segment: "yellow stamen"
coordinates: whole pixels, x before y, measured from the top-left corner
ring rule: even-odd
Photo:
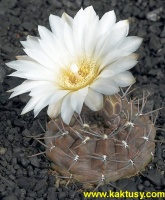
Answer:
[[[93,81],[98,75],[98,66],[96,62],[92,59],[87,57],[88,56],[83,56],[85,57],[81,57],[74,62],[72,62],[62,70],[61,71],[59,76],[59,80],[58,82],[61,87],[66,90],[74,90],[74,91],[82,88],[86,86],[91,84]]]

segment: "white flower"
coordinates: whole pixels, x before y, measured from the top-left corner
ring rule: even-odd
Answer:
[[[7,63],[8,67],[18,70],[9,75],[27,79],[20,85],[9,91],[14,93],[10,96],[13,97],[29,91],[31,98],[23,110],[22,114],[34,109],[34,114],[36,117],[42,109],[48,105],[48,114],[52,119],[60,114],[65,123],[68,125],[74,112],[80,114],[84,102],[92,111],[97,111],[103,107],[103,95],[111,95],[117,93],[120,87],[125,87],[134,83],[135,79],[128,70],[136,65],[138,56],[132,52],[137,50],[143,40],[139,37],[131,36],[127,37],[129,28],[128,20],[120,21],[116,23],[116,17],[114,11],[106,12],[101,19],[97,16],[92,6],[85,9],[80,9],[74,18],[64,13],[61,18],[51,14],[49,19],[52,32],[42,26],[38,27],[40,38],[28,36],[27,41],[23,41],[22,44],[27,55],[17,57],[18,60]]]

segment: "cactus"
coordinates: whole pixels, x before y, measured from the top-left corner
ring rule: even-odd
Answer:
[[[84,106],[81,116],[74,116],[71,121],[70,125],[64,125],[60,117],[47,123],[47,130],[44,137],[46,149],[46,155],[53,164],[52,168],[66,178],[83,183],[90,183],[94,185],[100,185],[115,181],[119,179],[132,176],[143,170],[150,161],[154,152],[155,146],[154,137],[155,139],[156,130],[153,123],[147,114],[142,113],[145,105],[146,99],[144,96],[142,99],[142,105],[140,108],[139,104],[140,100],[128,100],[125,95],[121,96],[118,94],[111,96],[104,96],[104,105],[103,109],[97,112],[93,112]]]

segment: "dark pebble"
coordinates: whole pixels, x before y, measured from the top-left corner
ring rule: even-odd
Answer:
[[[8,141],[12,142],[14,139],[14,135],[8,135],[7,140],[8,138]]]
[[[156,170],[149,170],[148,175],[146,175],[147,178],[151,181],[152,181],[153,184],[157,186],[160,186],[161,184],[161,178],[160,171]]]
[[[55,200],[53,199],[57,198],[57,193],[55,191],[55,187],[49,187],[48,189],[48,193],[47,200]]]
[[[15,188],[16,186],[15,182],[12,181],[8,179],[7,178],[0,175],[0,180],[7,186],[11,188]]]
[[[23,127],[24,125],[24,123],[19,119],[15,119],[14,124],[15,125],[19,127]]]
[[[61,200],[63,200],[66,196],[67,198],[67,193],[65,192],[61,192],[59,193],[58,194],[58,198]]]
[[[0,187],[0,192],[1,192],[5,191],[6,187],[4,184],[1,184]]]
[[[34,167],[39,167],[40,165],[39,161],[36,155],[35,157],[31,157],[29,158],[31,165],[36,166]]]
[[[13,150],[13,152],[17,154],[21,152],[21,148],[19,147],[14,147]]]
[[[28,170],[28,175],[29,177],[34,176],[34,172],[32,166],[28,166],[27,172]]]
[[[157,163],[157,165],[161,166],[165,165],[164,161],[162,160],[158,160]]]
[[[162,31],[160,36],[163,37],[165,37],[165,24],[164,27]]]
[[[20,158],[20,163],[23,167],[27,167],[30,161],[27,159],[23,157]]]
[[[26,197],[26,200],[34,200],[34,198],[32,197]]]
[[[62,2],[58,0],[48,0],[49,4],[54,6],[56,8],[62,8]]]
[[[48,181],[49,187],[52,186],[56,185],[55,184],[55,180],[56,180],[55,176],[54,176],[50,174],[48,176]]]
[[[150,186],[150,183],[147,179],[144,183],[145,186],[148,187]]]
[[[37,197],[37,193],[33,191],[30,191],[30,193],[29,191],[27,195],[31,197],[36,198]]]
[[[15,196],[16,195],[12,193],[12,194],[9,195],[3,198],[3,200],[20,200]]]
[[[47,184],[45,179],[40,179],[42,180],[37,181],[37,183],[34,189],[34,191],[38,191],[42,189],[42,190],[46,190],[47,186]]]
[[[14,175],[10,174],[9,177],[11,180],[15,180],[16,178]]]
[[[34,179],[30,177],[30,178],[25,177],[21,177],[16,180],[16,181],[19,187],[26,189],[24,190],[29,190],[33,189],[36,183],[36,179],[35,181]]]
[[[144,187],[144,185],[143,184],[139,184],[137,187],[137,188],[139,191],[143,191]]]
[[[162,152],[162,156],[165,160],[165,148]]]
[[[25,28],[25,30],[30,31],[33,29],[34,29],[34,25],[30,22],[23,22],[22,25],[23,28]]]
[[[160,40],[157,36],[153,36],[150,40],[149,47],[150,45],[150,48],[156,51],[160,49],[162,45],[160,42]]]

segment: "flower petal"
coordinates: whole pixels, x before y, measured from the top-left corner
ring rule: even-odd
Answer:
[[[65,12],[62,14],[62,18],[66,23],[67,21],[67,24],[71,27],[72,27],[73,19],[73,18],[66,13]]]
[[[94,54],[95,48],[97,44],[96,42],[98,37],[98,35],[96,33],[98,30],[99,17],[97,16],[90,22],[89,23],[91,24],[89,28],[87,25],[86,29],[85,33],[86,32],[84,40],[85,49],[85,53],[88,55],[92,55],[91,56]]]
[[[22,111],[21,114],[22,115],[34,109],[34,108],[38,102],[42,99],[43,95],[39,95],[41,96],[36,96],[31,98],[26,105]]]
[[[97,50],[96,52],[98,57],[104,57],[116,48],[118,48],[118,47],[125,39],[128,33],[129,27],[129,25],[128,20],[124,20],[119,22],[114,25],[112,30],[110,34],[107,36],[103,46],[101,48],[99,52]]]
[[[54,73],[50,70],[44,67],[38,63],[36,62],[25,60],[19,60],[15,61],[12,61],[8,63],[5,64],[11,68],[18,70],[18,71],[15,72],[9,75],[9,76],[13,76],[25,78],[33,80],[50,81],[54,81]]]
[[[71,105],[71,93],[69,93],[64,99],[62,103],[61,110],[61,116],[64,122],[64,123],[69,124],[73,115],[74,111]]]
[[[31,48],[40,49],[40,46],[38,40],[40,38],[32,36],[29,36],[31,35],[27,36],[27,40],[25,41],[21,41],[21,45],[22,44],[24,48]]]
[[[119,92],[119,88],[117,84],[112,80],[114,79],[108,78],[99,78],[93,82],[90,86],[90,88],[91,88],[100,93],[107,95],[111,95],[116,93]]]
[[[63,37],[62,33],[63,31],[64,21],[59,17],[51,14],[49,18],[50,26],[52,31],[58,39],[61,39],[61,43],[63,41]]]
[[[100,20],[99,25],[99,35],[103,35],[107,32],[110,32],[116,21],[116,16],[114,11],[112,10],[113,11],[106,12],[102,17]]]
[[[84,87],[86,88],[79,89],[78,91],[72,92],[71,97],[71,105],[74,111],[75,111],[79,114],[80,114],[83,106],[83,104],[85,100],[86,96],[88,92],[88,87]]]
[[[126,71],[123,72],[114,76],[113,75],[113,79],[118,86],[121,87],[126,87],[131,85],[135,83],[135,79],[131,73],[132,72]]]
[[[124,40],[124,41],[119,47],[119,48],[124,50],[129,53],[131,53],[137,50],[141,44],[143,40],[142,38],[134,36],[130,36],[128,37]]]
[[[76,55],[74,43],[73,37],[73,33],[71,28],[70,27],[66,22],[64,26],[64,30],[63,34],[66,46],[69,52],[72,56],[75,56]]]
[[[46,28],[47,27],[41,26],[39,24],[38,29],[38,31],[40,36],[42,40],[48,43],[48,44],[54,42],[54,35],[51,31]]]
[[[56,86],[57,85],[51,82],[48,84],[44,84],[46,85],[36,87],[31,89],[31,93],[30,91],[29,96],[35,96],[40,95],[44,93],[54,92],[55,93],[59,88]]]
[[[45,94],[36,105],[34,108],[34,117],[36,117],[42,109],[46,107],[49,103],[49,99],[51,98],[54,93],[55,92],[49,92],[45,93]]]
[[[55,70],[55,65],[49,57],[42,51],[41,51],[34,49],[29,49],[28,48],[24,49],[24,50],[28,56],[32,58],[42,65],[46,68],[50,69]]]
[[[53,104],[60,100],[70,92],[69,90],[56,90],[55,94],[50,98],[50,104]]]
[[[81,55],[84,51],[84,44],[83,46],[84,40],[84,28],[85,26],[84,13],[83,9],[80,9],[75,16],[73,22],[73,35],[76,51],[79,56],[79,54]]]
[[[46,81],[33,81],[27,80],[25,81],[20,85],[6,92],[13,92],[11,96],[9,97],[11,98],[16,96],[30,91],[35,88],[39,86],[41,89],[43,86],[47,86],[45,87],[49,88],[50,82]]]
[[[98,110],[102,109],[103,105],[103,95],[90,88],[88,89],[88,93],[85,99],[85,103],[90,109],[94,111],[98,111]]]
[[[99,76],[100,77],[106,78],[110,77],[114,75],[130,69],[136,65],[138,61],[137,62],[138,56],[137,54],[132,54],[128,56],[120,59],[117,61],[111,64],[102,70],[102,71]]]
[[[58,63],[58,64],[62,61],[64,56],[63,55],[67,56],[69,52],[68,51],[64,43],[64,39],[62,37],[62,41],[57,38],[53,33],[46,28],[42,26],[38,26],[39,33],[41,38],[39,41],[40,45],[42,49],[45,53],[53,62],[54,63]],[[65,36],[68,37],[68,33],[65,33]],[[58,67],[58,65],[55,66]],[[72,42],[73,44],[73,41]]]
[[[62,102],[63,102],[63,99],[60,100],[55,103],[51,104],[49,104],[47,112],[48,116],[52,119],[55,118],[60,114]]]

